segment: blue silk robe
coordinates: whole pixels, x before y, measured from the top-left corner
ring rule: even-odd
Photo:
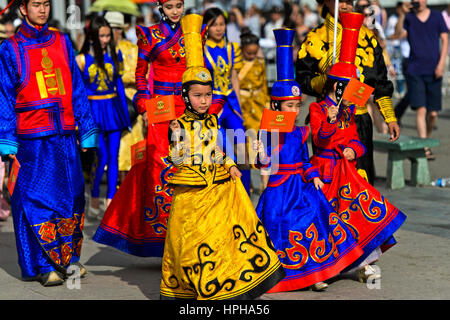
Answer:
[[[0,90],[0,155],[5,158],[9,155],[15,155],[21,165],[12,197],[12,209],[19,263],[24,280],[55,270],[64,273],[69,265],[79,261],[83,237],[82,232],[84,221],[84,182],[78,148],[89,148],[98,146],[98,129],[94,122],[81,76],[75,61],[74,54],[69,38],[64,34],[51,30],[45,25],[40,31],[30,25],[24,20],[20,30],[13,38],[4,41],[0,47],[0,76],[2,83]],[[30,96],[40,97],[32,102]]]

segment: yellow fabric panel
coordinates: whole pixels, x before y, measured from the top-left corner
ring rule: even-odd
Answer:
[[[281,265],[270,241],[240,180],[235,183],[231,181],[221,184],[214,184],[204,188],[175,187],[168,227],[162,265],[162,276],[160,290],[162,296],[177,298],[188,298],[202,300],[210,299],[215,300],[229,299],[245,293],[251,290],[271,276]],[[250,262],[255,261],[260,270],[254,272],[255,267]],[[251,234],[251,246],[248,242]],[[206,267],[197,269],[198,265]],[[195,285],[193,289],[190,284]]]
[[[256,59],[254,62],[244,61],[244,66],[249,64],[253,63],[251,67],[240,82],[240,86],[241,92],[240,96],[241,100],[241,109],[244,122],[244,127],[247,129],[251,129],[258,133],[262,115],[264,108],[269,106],[270,102],[270,98],[268,94],[266,68],[265,63],[263,59]],[[245,66],[241,70],[245,70]]]
[[[131,146],[141,141],[145,138],[144,133],[144,123],[141,115],[139,115],[132,127],[132,132],[124,131],[121,138],[119,152],[119,171],[129,171],[131,168]]]
[[[224,158],[223,152],[217,147],[218,123],[217,117],[213,115],[209,115],[204,119],[198,119],[185,113],[178,120],[185,131],[184,140],[179,148],[175,148],[172,142],[170,146],[169,159],[178,169],[176,173],[169,179],[169,183],[174,185],[204,186],[213,184],[219,181],[216,177],[221,177],[220,180],[226,179],[230,178],[229,168],[235,165],[233,161],[227,157]]]

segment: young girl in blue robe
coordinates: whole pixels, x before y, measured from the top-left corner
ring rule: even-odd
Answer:
[[[259,138],[253,145],[258,154],[256,166],[271,171],[267,187],[261,195],[256,211],[272,240],[287,276],[269,292],[291,291],[309,287],[314,290],[323,290],[328,286],[324,281],[337,275],[360,256],[362,252],[351,232],[334,211],[322,191],[323,183],[320,179],[318,170],[310,162],[307,142],[310,132],[309,128],[295,126],[291,132],[283,133],[260,131]],[[278,80],[274,85],[271,96],[273,110],[299,113],[301,102],[301,92],[298,84],[293,80],[292,57],[292,42],[295,31],[287,29],[274,30],[277,42]]]

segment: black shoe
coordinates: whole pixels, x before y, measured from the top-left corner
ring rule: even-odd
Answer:
[[[68,267],[73,266],[78,267],[80,271],[80,275],[79,273],[80,278],[84,278],[87,274],[88,273],[86,267],[80,263],[78,262],[74,263],[73,263]],[[73,273],[70,273],[72,274],[68,274],[69,278]]]
[[[38,281],[45,287],[62,285],[64,283],[64,279],[63,278],[59,273],[55,271],[52,271],[47,273],[39,275],[37,281]]]

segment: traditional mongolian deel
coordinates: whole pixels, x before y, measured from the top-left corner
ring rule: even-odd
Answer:
[[[24,20],[19,31],[14,37],[4,41],[0,48],[0,76],[2,80],[0,91],[0,152],[2,156],[15,154],[21,166],[12,200],[12,207],[19,261],[23,278],[27,279],[56,270],[64,273],[68,266],[79,261],[83,237],[82,233],[84,222],[84,181],[80,162],[78,140],[82,148],[89,148],[98,146],[98,131],[91,113],[83,82],[75,60],[74,53],[69,38],[62,33],[50,30],[46,25],[39,31]]]
[[[138,46],[127,40],[121,40],[116,48],[122,52],[124,63],[124,69],[122,79],[125,89],[127,100],[132,101],[136,92],[135,79],[135,71],[137,66],[138,54]],[[123,171],[128,172],[131,168],[131,157],[130,150],[131,146],[145,139],[144,134],[144,122],[141,115],[137,115],[136,119],[130,119],[132,122],[132,128],[131,132],[125,131],[122,134],[119,152],[119,171]]]
[[[237,43],[226,42],[223,38],[219,44],[211,40],[206,40],[205,53],[205,60],[206,66],[212,75],[213,77],[213,105],[211,106],[210,113],[214,113],[220,115],[225,105],[240,118],[242,118],[239,102],[232,86],[231,79],[231,73],[233,69],[239,72],[242,67],[242,57],[241,50]]]
[[[173,201],[170,214],[162,270],[161,294],[163,298],[194,299],[253,299],[266,292],[285,276],[277,257],[270,239],[258,218],[251,202],[240,180],[232,182],[228,171],[234,164],[232,160],[224,157],[217,145],[216,140],[218,129],[218,121],[216,115],[208,115],[203,119],[187,111],[178,120],[186,131],[187,140],[196,152],[185,152],[170,158],[179,168],[170,181],[175,187]],[[195,164],[200,149],[203,154],[203,161]],[[193,145],[198,134],[205,138],[201,140],[197,139],[200,145]],[[186,159],[182,156],[190,153],[191,160],[185,165]]]
[[[366,258],[377,248],[381,246],[382,251],[393,245],[391,236],[402,224],[406,218],[404,214],[392,205],[356,171],[356,160],[350,162],[343,157],[343,150],[350,147],[355,153],[356,159],[364,154],[365,148],[359,140],[354,120],[355,106],[341,107],[336,122],[330,123],[327,119],[327,111],[329,107],[337,103],[328,97],[323,102],[310,104],[311,128],[316,152],[311,159],[311,163],[319,169],[321,179],[325,184],[323,191],[334,210],[352,231],[353,236],[358,240],[359,245],[365,252],[351,267],[356,266]]]
[[[374,88],[374,100],[387,123],[397,122],[392,104],[391,98],[394,88],[392,83],[387,76],[387,69],[383,58],[382,49],[373,32],[363,25],[358,26],[360,13],[341,13],[337,28],[336,62],[340,61],[341,51],[350,52],[355,60],[346,62],[354,64],[358,73],[360,81]],[[323,99],[322,92],[327,76],[327,70],[333,63],[333,39],[335,23],[334,17],[328,13],[323,25],[309,32],[299,51],[296,67],[297,79],[304,93]],[[372,121],[368,112],[367,106],[356,106],[355,119],[360,139],[367,149],[366,154],[358,159],[358,168],[365,170],[372,185],[375,178],[373,155]],[[357,37],[347,38],[343,44],[343,31],[344,27],[351,33],[357,33]],[[347,55],[342,56],[344,60]]]
[[[187,15],[181,21],[186,36],[187,64],[188,69],[183,76],[183,95],[186,101],[186,109],[183,115],[177,119],[183,137],[181,141],[172,140],[169,161],[179,168],[169,181],[174,187],[173,201],[170,213],[166,242],[162,265],[161,299],[197,299],[201,300],[246,299],[256,298],[271,288],[282,279],[285,275],[267,233],[258,218],[251,202],[239,178],[231,182],[230,168],[235,166],[234,162],[221,151],[217,143],[217,139],[219,127],[217,115],[197,112],[191,104],[189,97],[189,85],[196,84],[212,86],[211,74],[202,65],[202,50],[194,44],[201,41],[200,32],[202,15]],[[172,137],[172,129],[168,135]]]
[[[97,150],[97,156],[92,171],[91,198],[99,198],[100,194],[100,184],[105,171],[105,167],[107,167],[107,186],[106,199],[112,199],[116,193],[118,176],[118,158],[121,133],[128,128],[131,130],[131,124],[129,116],[124,86],[122,81],[123,67],[123,60],[122,53],[118,50],[118,61],[119,65],[115,66],[113,59],[108,52],[103,55],[104,68],[97,65],[94,56],[88,53],[81,54],[77,57],[82,75],[85,84],[93,115],[100,132],[99,147]]]
[[[258,132],[264,108],[269,104],[270,98],[268,92],[265,60],[261,58],[257,58],[252,61],[243,60],[243,66],[239,72],[240,92],[241,109],[244,121],[243,124],[246,130],[251,129]]]
[[[233,154],[233,160],[237,159],[234,155],[235,145],[242,145],[246,143],[244,121],[239,100],[231,82],[233,69],[239,73],[242,67],[243,62],[241,49],[237,43],[226,41],[224,37],[218,44],[211,39],[207,39],[204,51],[205,65],[210,72],[213,78],[213,103],[209,110],[209,113],[218,115],[221,133],[223,140],[221,144],[222,149],[229,154]],[[250,170],[242,170],[242,180],[248,192],[250,188]],[[236,135],[226,134],[228,129]]]
[[[360,256],[362,252],[351,232],[330,205],[321,190],[316,190],[313,180],[319,177],[319,172],[309,161],[307,141],[309,134],[309,127],[295,127],[292,131],[283,133],[260,131],[260,138],[265,146],[265,159],[258,159],[257,167],[269,170],[271,174],[266,188],[261,196],[256,211],[274,244],[287,276],[269,292],[276,292],[296,290],[307,287],[328,279],[338,274]],[[288,100],[298,100],[301,96],[300,92],[294,96],[292,88],[298,88],[298,84],[292,79],[294,71],[283,59],[292,59],[292,42],[295,31],[287,29],[274,30],[278,46],[277,55],[278,80],[273,98],[279,101]]]
[[[269,168],[272,172],[267,186],[260,198],[256,211],[274,244],[287,276],[275,287],[269,292],[276,292],[296,290],[307,287],[335,276],[357,259],[362,253],[351,231],[334,211],[321,191],[316,189],[311,180],[319,176],[317,169],[309,163],[307,140],[309,133],[309,127],[296,127],[291,133],[287,133],[260,135],[267,143],[266,152],[267,158],[258,163],[260,167]],[[272,139],[280,143],[271,144]]]
[[[81,54],[82,65],[80,67],[83,79],[85,83],[87,92],[91,105],[93,114],[99,128],[103,132],[123,130],[127,128],[131,127],[128,111],[124,86],[121,78],[123,73],[123,60],[122,53],[118,51],[119,66],[120,70],[115,70],[113,59],[107,52],[104,56],[104,60],[105,68],[103,69],[96,64],[94,57],[90,54]]]
[[[166,160],[169,150],[168,133],[169,121],[149,125],[146,138],[147,144],[147,161],[133,166],[115,196],[107,210],[94,238],[97,242],[108,245],[137,256],[162,256],[173,191],[167,184],[168,179],[177,169]],[[174,95],[176,112],[177,116],[181,115],[185,108],[181,95],[181,77],[186,68],[183,32],[179,23],[175,24],[166,19],[156,25],[149,27],[137,26],[137,30],[139,52],[136,73],[136,82],[137,92],[134,98],[134,103],[139,113],[146,113],[146,102],[152,97],[164,95]],[[151,63],[153,78],[147,79]],[[153,92],[149,92],[149,82],[153,82]]]

